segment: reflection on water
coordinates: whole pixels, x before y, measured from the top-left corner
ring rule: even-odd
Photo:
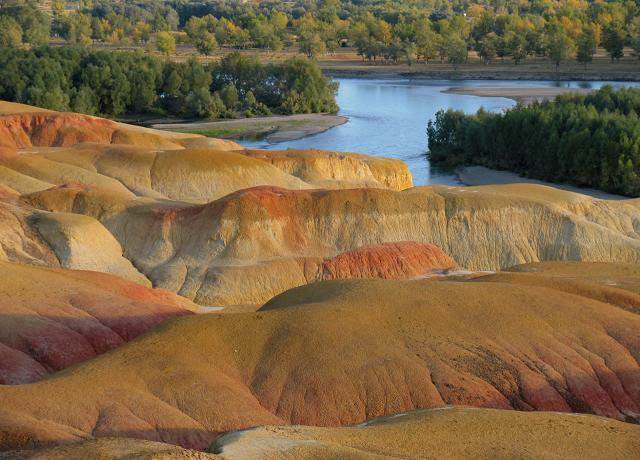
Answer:
[[[425,157],[427,142],[425,131],[427,122],[438,110],[450,108],[467,112],[476,112],[481,106],[490,111],[500,111],[515,105],[514,101],[506,98],[484,97],[443,93],[447,89],[454,86],[550,86],[598,88],[605,83],[598,82],[487,81],[384,80],[364,79],[338,79],[340,86],[337,101],[341,109],[340,114],[349,117],[349,122],[320,134],[294,141],[289,141],[271,145],[264,142],[248,141],[240,143],[247,146],[271,149],[305,149],[309,148],[363,153],[398,158],[406,162],[411,170],[416,185],[435,184],[453,184],[457,182],[454,175],[437,171],[431,167]],[[614,86],[627,85],[614,82]]]

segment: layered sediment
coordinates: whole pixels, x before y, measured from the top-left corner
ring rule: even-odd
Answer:
[[[469,452],[485,458],[498,451],[508,456],[624,457],[638,449],[638,430],[626,422],[640,422],[640,200],[607,201],[533,184],[474,187],[413,187],[406,165],[398,161],[347,153],[312,151],[265,152],[245,149],[232,142],[149,130],[91,117],[0,103],[0,438],[0,450],[17,449],[16,458],[106,455],[178,458],[282,458],[282,454],[323,458],[398,456],[422,459],[427,453],[454,458]],[[160,443],[216,452],[206,455]],[[222,436],[227,432],[261,425],[268,427]],[[448,409],[452,405],[479,409]]]

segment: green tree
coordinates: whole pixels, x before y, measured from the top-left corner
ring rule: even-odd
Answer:
[[[168,32],[158,32],[156,36],[156,46],[159,51],[166,56],[168,56],[175,53],[176,49],[176,43],[174,38],[172,34]]]
[[[229,111],[236,111],[239,101],[239,96],[237,88],[234,84],[228,84],[222,88],[219,95],[225,106]]]
[[[508,31],[504,37],[507,54],[512,57],[516,65],[520,63],[527,56],[526,43],[526,38],[523,34],[511,31]]]
[[[217,47],[217,43],[215,35],[205,30],[199,33],[197,37],[193,39],[193,43],[199,53],[206,56],[210,55],[214,52]]]
[[[412,42],[403,42],[401,49],[406,61],[409,66],[413,66],[412,65],[417,56],[418,50],[417,46]]]
[[[93,90],[86,86],[82,86],[75,94],[72,99],[71,108],[72,111],[91,115],[98,115],[98,102],[95,94]]]
[[[496,56],[497,52],[497,45],[499,38],[494,32],[490,32],[481,39],[478,46],[478,52],[484,63],[487,64],[491,63]]]
[[[200,88],[190,92],[186,99],[186,109],[189,116],[197,118],[218,118],[225,112],[225,105],[218,94],[211,94],[206,88]]]
[[[79,13],[75,13],[70,15],[57,17],[54,24],[54,27],[57,33],[69,43],[72,44],[88,45],[92,43],[92,38],[93,32],[91,18],[85,14]]]
[[[22,42],[22,36],[23,34],[21,26],[12,17],[6,16],[0,16],[0,46],[5,47],[18,47]]]
[[[417,49],[417,54],[418,60],[421,56],[428,64],[429,61],[438,57],[438,52],[440,45],[440,37],[437,33],[433,31],[427,19],[423,19],[416,22],[415,26],[415,37]]]
[[[596,45],[597,47],[596,39],[594,31],[592,27],[584,27],[578,39],[577,44],[577,49],[576,58],[578,62],[584,64],[586,70],[587,64],[591,62],[596,51]]]
[[[325,43],[322,39],[319,34],[315,33],[314,34],[302,36],[299,39],[299,46],[300,52],[304,53],[307,57],[312,58],[325,53],[326,51],[326,47]]]
[[[466,41],[459,37],[455,36],[452,36],[445,40],[445,46],[446,54],[448,62],[452,64],[455,70],[461,64],[467,61],[468,54],[468,49]]]
[[[572,39],[561,29],[555,29],[548,34],[546,48],[548,56],[556,66],[556,70],[558,70],[561,63],[571,58],[575,53],[575,45]]]
[[[624,29],[619,24],[611,24],[604,30],[602,44],[610,56],[612,62],[617,61],[624,56],[624,47],[626,36]]]
[[[44,45],[49,41],[51,32],[51,21],[49,16],[39,10],[33,4],[27,3],[23,5],[3,7],[0,13],[4,16],[8,16],[12,18],[19,24],[22,29],[22,41],[31,45],[36,46]]]

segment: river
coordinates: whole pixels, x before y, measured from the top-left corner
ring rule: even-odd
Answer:
[[[407,163],[413,175],[415,185],[442,184],[458,184],[456,176],[431,167],[426,159],[427,141],[425,132],[427,121],[432,118],[438,110],[451,108],[471,113],[482,107],[491,111],[500,111],[515,105],[515,100],[498,97],[483,97],[442,92],[452,87],[473,86],[502,86],[506,87],[521,86],[533,87],[546,86],[580,88],[598,88],[607,82],[483,81],[466,81],[408,80],[398,79],[390,80],[342,78],[336,79],[341,85],[336,99],[340,107],[340,114],[349,118],[349,122],[319,134],[296,140],[272,144],[261,141],[241,142],[247,146],[270,149],[316,149],[363,153],[401,159]],[[609,83],[614,86],[631,85],[626,83]]]

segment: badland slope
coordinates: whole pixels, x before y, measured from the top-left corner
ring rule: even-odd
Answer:
[[[171,320],[123,346],[33,384],[0,387],[0,437],[3,448],[75,441],[90,437],[131,436],[203,449],[223,432],[264,424],[351,425],[384,415],[451,404],[489,408],[591,413],[623,421],[637,421],[640,413],[640,336],[640,317],[629,308],[621,294],[638,295],[621,284],[617,288],[624,301],[618,305],[605,286],[592,285],[583,292],[575,286],[573,293],[559,288],[552,273],[508,273],[499,281],[492,275],[479,275],[469,280],[434,278],[426,280],[348,280],[328,281],[292,289],[271,300],[257,312],[222,315],[197,315]],[[608,278],[616,269],[607,264],[589,266],[585,276]],[[531,278],[532,283],[509,280],[510,275]],[[572,265],[573,277],[579,282],[580,272]]]
[[[186,460],[225,459],[229,460],[336,459],[422,459],[426,458],[455,459],[472,457],[478,459],[508,459],[517,458],[595,460],[633,458],[640,448],[640,430],[638,426],[593,416],[551,413],[527,413],[486,409],[444,407],[431,410],[419,410],[375,419],[360,425],[341,428],[317,428],[305,426],[269,426],[228,433],[217,440],[208,450],[218,454],[187,450],[167,444],[128,438],[100,438],[54,447],[0,453],[0,459],[23,460],[66,460],[70,458],[88,458],[116,460]]]
[[[30,259],[45,265],[102,271],[171,290],[203,305],[259,305],[280,292],[324,278],[327,260],[361,248],[406,242],[435,245],[462,267],[471,270],[500,270],[516,264],[558,260],[640,263],[640,200],[607,201],[546,187],[526,184],[476,187],[413,187],[405,164],[398,161],[355,154],[314,151],[247,151],[239,145],[196,136],[155,131],[82,115],[43,111],[3,102],[0,106],[1,143],[15,150],[0,159],[0,183],[12,199],[0,209],[6,223],[0,235],[5,260],[24,262]],[[394,256],[377,260],[385,266],[373,271],[357,265],[376,258],[356,257],[343,272],[361,277],[396,272],[401,255],[397,249]],[[421,276],[441,267],[429,266],[423,273],[416,267],[395,277]]]
[[[0,263],[0,384],[21,384],[38,380],[50,373],[87,360],[131,340],[150,328],[170,318],[190,314],[199,308],[187,300],[167,291],[147,288],[120,278],[102,273],[48,268],[4,262]]]

